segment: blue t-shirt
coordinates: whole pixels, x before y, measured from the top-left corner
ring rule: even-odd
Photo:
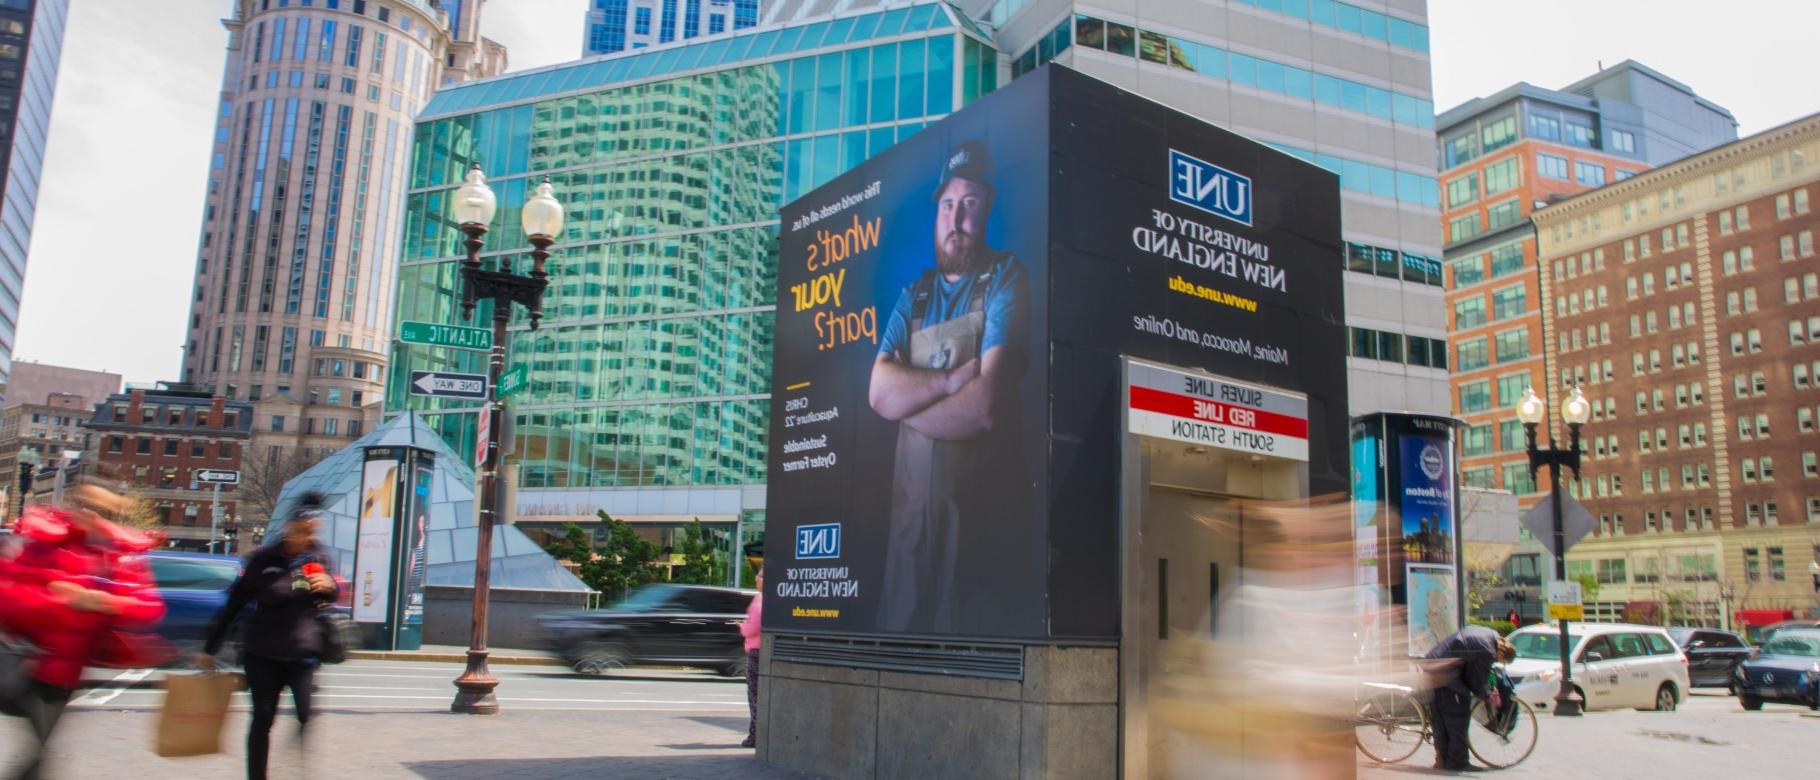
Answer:
[[[993,347],[1017,343],[1022,337],[1022,323],[1028,319],[1023,310],[1026,282],[1023,266],[1011,255],[1005,252],[994,263],[983,301],[984,329],[980,347],[980,358]],[[979,273],[967,273],[952,283],[939,273],[934,276],[931,294],[923,318],[925,328],[966,314]],[[880,354],[888,356],[895,352],[908,359],[913,283],[902,292],[887,321],[880,343]]]

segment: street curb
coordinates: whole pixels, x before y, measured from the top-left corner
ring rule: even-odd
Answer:
[[[349,660],[408,661],[466,663],[468,655],[464,652],[381,651],[352,650],[347,653]],[[567,667],[560,659],[548,656],[506,655],[489,654],[487,658],[489,664],[512,665],[529,665]]]

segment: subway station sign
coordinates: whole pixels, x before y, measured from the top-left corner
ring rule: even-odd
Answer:
[[[1307,401],[1302,396],[1133,361],[1130,365],[1128,401],[1129,432],[1136,434],[1249,453],[1300,461],[1309,459],[1309,431]]]

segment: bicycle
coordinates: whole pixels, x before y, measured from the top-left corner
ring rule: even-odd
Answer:
[[[1433,734],[1428,712],[1409,686],[1365,682],[1355,711],[1355,744],[1366,757],[1380,764],[1398,763],[1409,758],[1426,742],[1432,742]],[[1516,765],[1529,756],[1537,742],[1537,723],[1533,709],[1526,703],[1512,696],[1509,704],[1500,712],[1492,712],[1485,701],[1476,699],[1469,718],[1468,747],[1471,754],[1488,768],[1501,769]]]

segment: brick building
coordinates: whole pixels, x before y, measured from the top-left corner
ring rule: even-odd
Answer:
[[[1534,502],[1536,491],[1528,476],[1522,431],[1512,411],[1527,386],[1545,387],[1535,234],[1529,216],[1539,206],[1633,176],[1656,164],[1736,139],[1736,122],[1726,110],[1699,97],[1691,89],[1638,63],[1626,61],[1558,91],[1521,83],[1446,111],[1437,120],[1442,166],[1442,224],[1448,270],[1449,338],[1453,361],[1454,411],[1469,423],[1461,435],[1463,480],[1467,485],[1511,490],[1525,507]]]
[[[161,382],[155,389],[134,388],[111,396],[97,406],[87,424],[90,434],[84,476],[115,483],[130,495],[143,498],[176,547],[203,550],[210,539],[212,489],[192,484],[193,472],[200,469],[240,470],[253,425],[253,403],[229,400],[202,387]],[[220,528],[239,515],[238,489],[228,487],[220,490]]]
[[[1534,215],[1542,259],[1543,342],[1548,348],[1554,401],[1567,386],[1581,383],[1595,413],[1584,429],[1585,473],[1576,490],[1601,527],[1569,552],[1570,574],[1593,574],[1601,585],[1593,610],[1606,619],[1657,609],[1671,622],[1758,622],[1820,608],[1808,571],[1820,556],[1820,266],[1812,240],[1820,222],[1810,200],[1820,196],[1820,114],[1698,154],[1542,209]]]

